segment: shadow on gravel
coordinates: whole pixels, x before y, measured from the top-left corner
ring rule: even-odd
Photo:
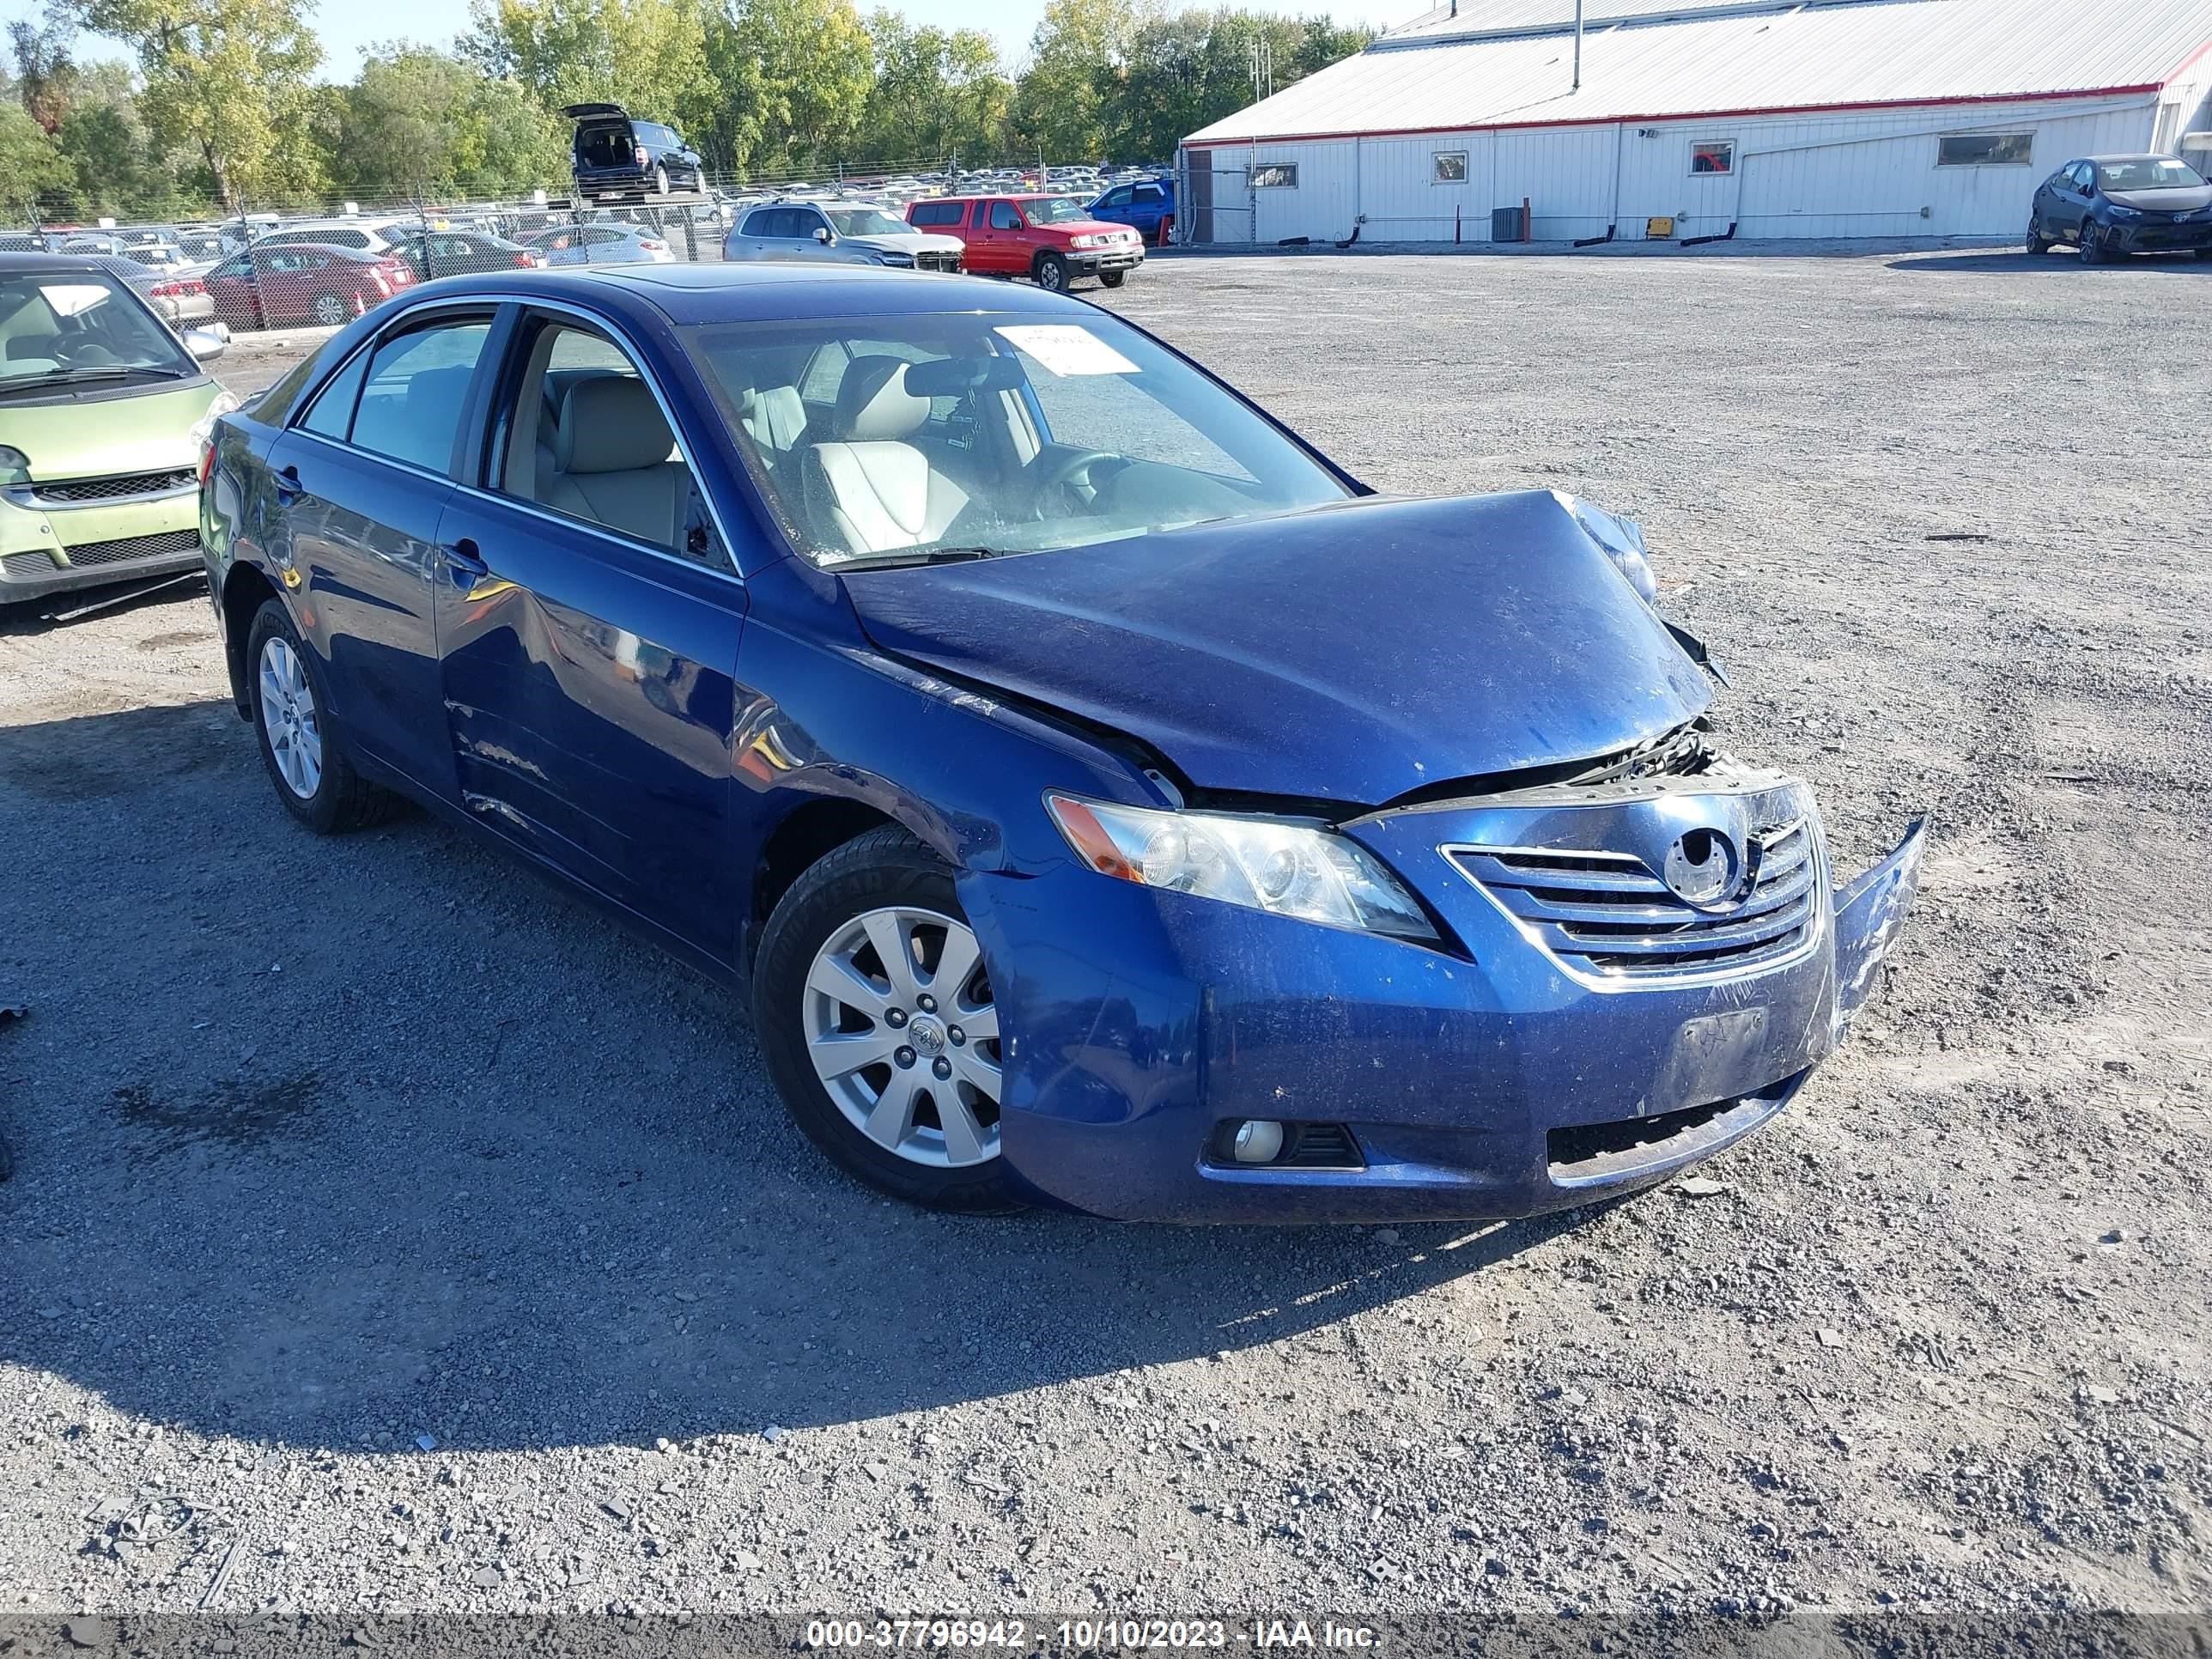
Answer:
[[[1917,274],[1978,275],[1994,272],[2018,272],[2079,276],[2084,269],[2076,255],[2070,249],[2056,249],[2039,255],[2028,253],[2023,249],[1975,254],[1927,252],[1888,260],[1888,269]],[[2212,276],[2212,261],[2198,261],[2189,252],[2178,254],[2147,254],[2112,259],[2100,270]]]
[[[0,1193],[0,1358],[94,1390],[139,1416],[252,1442],[449,1449],[629,1443],[868,1419],[1004,1396],[1086,1376],[1120,1395],[1142,1382],[1117,1373],[1297,1337],[1357,1365],[1341,1318],[1491,1267],[1577,1219],[1487,1227],[1265,1231],[1124,1227],[1056,1215],[983,1222],[921,1214],[880,1200],[836,1176],[790,1127],[726,994],[422,815],[334,842],[307,836],[273,802],[249,733],[228,707],[213,702],[0,731],[0,814],[17,832],[1,967],[33,1012],[0,1041],[0,1102],[20,1152],[16,1181]]]
[[[204,576],[188,572],[185,576],[137,580],[69,591],[30,602],[0,602],[0,638],[32,635],[66,629],[91,615],[118,615],[141,609],[173,604],[184,598],[204,599],[207,592]]]

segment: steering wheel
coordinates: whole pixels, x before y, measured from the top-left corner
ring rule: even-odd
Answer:
[[[1109,453],[1092,449],[1071,448],[1033,462],[1039,517],[1042,516],[1043,501],[1048,491],[1074,484],[1079,478],[1085,478],[1092,466],[1118,459]]]

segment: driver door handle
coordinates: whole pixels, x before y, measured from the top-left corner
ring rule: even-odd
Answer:
[[[278,504],[283,506],[292,505],[304,491],[296,466],[286,465],[275,475],[275,488]]]
[[[441,550],[447,566],[457,579],[476,580],[491,574],[489,565],[481,556],[477,545],[472,538],[462,538]]]

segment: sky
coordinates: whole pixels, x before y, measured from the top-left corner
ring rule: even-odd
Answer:
[[[443,46],[468,27],[465,0],[333,0],[317,8],[316,22],[326,53],[320,76],[335,82],[352,79],[366,47],[398,38]],[[899,6],[914,22],[946,28],[976,27],[994,36],[1010,66],[1019,59],[1043,10],[1042,0],[905,0]],[[1325,10],[1340,23],[1366,23],[1379,27],[1405,21],[1426,9],[1420,0],[1243,0],[1255,9],[1292,15]],[[0,0],[0,21],[37,15],[44,9],[40,0]],[[77,47],[85,57],[114,58],[124,55],[112,44],[86,35]],[[859,0],[863,11],[872,9],[876,0]]]

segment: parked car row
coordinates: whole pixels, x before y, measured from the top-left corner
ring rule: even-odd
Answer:
[[[838,199],[778,198],[744,210],[726,239],[722,255],[726,261],[809,261],[1029,278],[1048,290],[1063,291],[1079,278],[1096,277],[1106,286],[1117,288],[1146,257],[1141,234],[1134,229],[1099,221],[1072,197],[1042,193],[919,198],[906,204],[902,218],[891,205]]]

